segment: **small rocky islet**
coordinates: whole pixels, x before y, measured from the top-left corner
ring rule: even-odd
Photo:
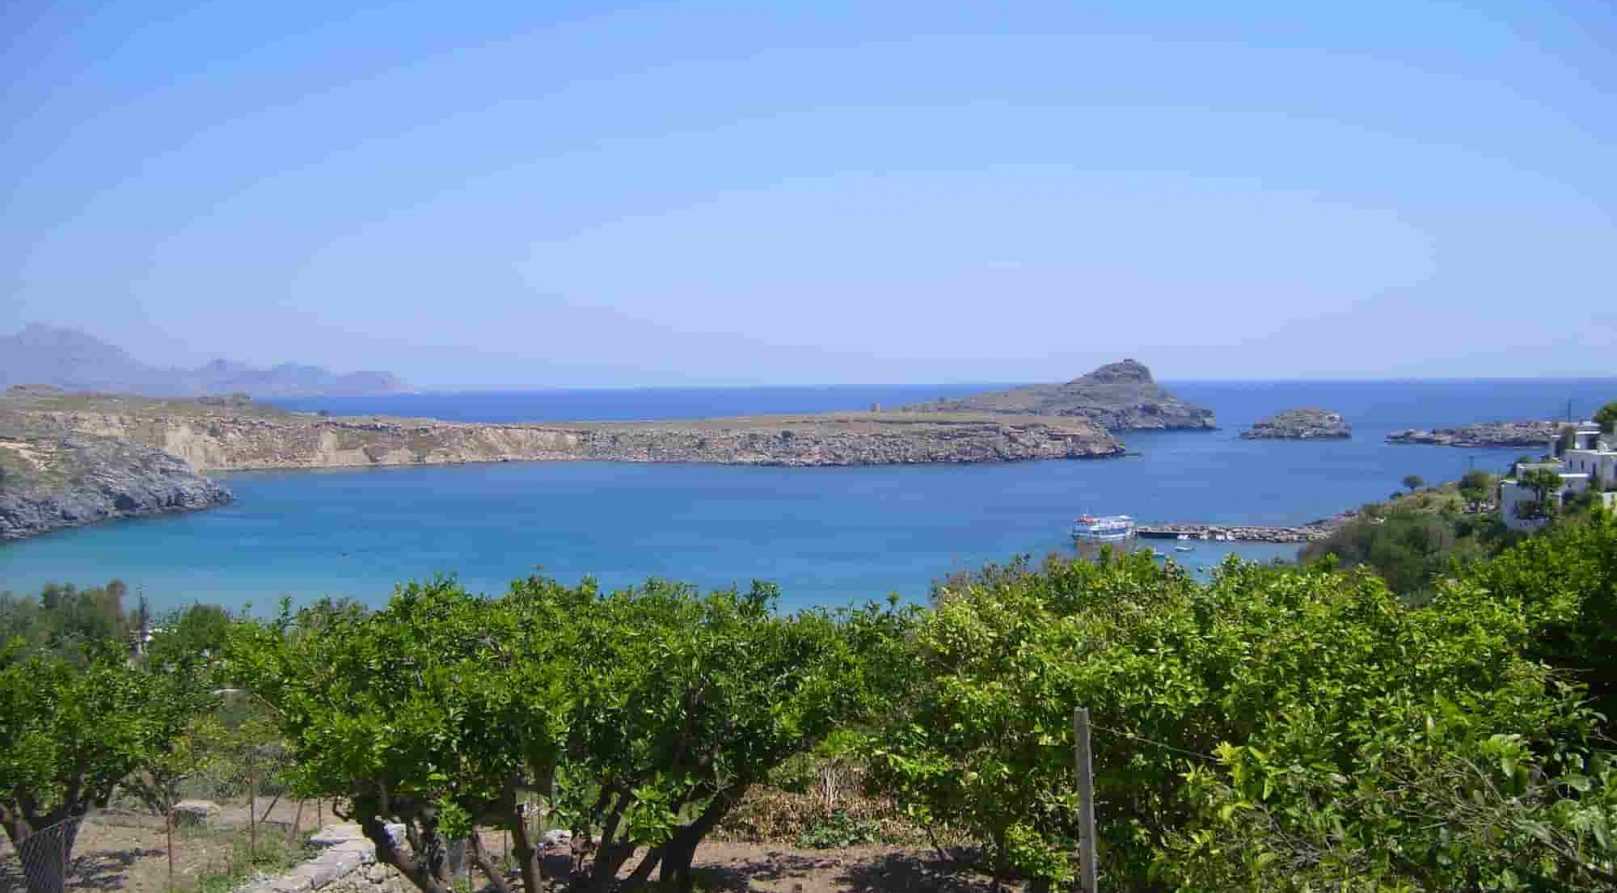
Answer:
[[[1302,440],[1325,439],[1347,439],[1351,437],[1351,427],[1340,413],[1318,408],[1295,408],[1282,411],[1255,423],[1239,436],[1244,439],[1279,439]]]
[[[1558,435],[1561,427],[1567,423],[1545,420],[1490,422],[1450,428],[1422,429],[1407,429],[1391,433],[1386,438],[1387,443],[1447,446],[1466,448],[1543,448]]]

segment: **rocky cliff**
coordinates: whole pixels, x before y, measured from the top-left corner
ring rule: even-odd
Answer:
[[[1082,458],[1121,454],[1121,444],[1087,419],[893,412],[766,416],[692,421],[486,424],[380,417],[326,417],[285,411],[241,401],[153,400],[133,397],[12,391],[3,401],[50,429],[133,441],[180,457],[199,470],[348,467],[500,461],[589,460],[647,462],[696,462],[795,466],[989,462],[1052,458]]]
[[[1067,383],[1033,385],[904,407],[911,412],[1022,414],[1086,418],[1109,430],[1210,429],[1216,427],[1212,411],[1180,400],[1156,384],[1148,368],[1134,359],[1128,359],[1103,366]]]
[[[1345,439],[1351,437],[1351,428],[1340,414],[1317,408],[1298,408],[1285,410],[1257,422],[1240,435],[1243,439]]]
[[[224,487],[195,473],[183,460],[149,446],[114,438],[42,428],[16,416],[0,413],[0,541],[18,539],[57,529],[111,519],[208,508],[228,502],[231,494]]]
[[[508,461],[572,461],[683,462],[793,466],[960,463],[1100,457],[1121,454],[1123,446],[1088,419],[976,414],[881,412],[756,417],[670,422],[523,424],[481,424],[381,417],[331,417],[283,411],[238,398],[164,400],[130,396],[65,393],[52,388],[22,387],[0,395],[0,538],[14,539],[52,529],[111,518],[209,507],[229,500],[228,491],[195,472],[213,470],[326,468]]]

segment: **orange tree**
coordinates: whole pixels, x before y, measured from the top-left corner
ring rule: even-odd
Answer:
[[[130,774],[159,762],[195,716],[204,711],[211,698],[191,668],[171,666],[157,672],[132,663],[123,647],[114,642],[92,639],[74,647],[71,657],[58,649],[29,651],[20,637],[0,645],[0,750],[0,821],[23,862],[30,893],[59,893],[65,886],[64,874],[83,818],[95,807],[105,805],[116,787]]]
[[[1070,878],[1077,835],[1070,716],[1082,704],[1093,714],[1099,846],[1105,885],[1111,889],[1513,889],[1517,884],[1549,889],[1610,882],[1617,783],[1598,744],[1599,717],[1582,706],[1582,688],[1556,676],[1530,655],[1534,623],[1517,602],[1475,585],[1454,588],[1425,605],[1409,606],[1370,573],[1227,563],[1205,584],[1137,556],[1091,563],[1054,561],[1038,571],[994,571],[946,588],[917,627],[908,693],[871,747],[876,774],[917,819],[972,832],[996,875],[1021,874],[1037,889]]]
[[[320,609],[242,628],[230,650],[238,677],[276,709],[295,761],[294,783],[303,793],[346,798],[381,857],[425,893],[448,893],[448,842],[469,837],[474,859],[498,890],[506,886],[498,867],[476,848],[475,827],[500,827],[512,832],[526,890],[538,893],[540,865],[519,804],[537,798],[583,839],[600,838],[582,879],[594,889],[606,888],[637,849],[644,854],[630,876],[643,880],[656,870],[668,884],[688,890],[693,850],[750,787],[786,758],[810,747],[839,724],[870,713],[877,681],[867,671],[891,651],[903,615],[873,608],[840,618],[817,610],[784,617],[776,612],[773,587],[700,594],[688,587],[659,581],[613,594],[536,578],[518,582],[500,598],[475,597],[449,581],[405,586],[378,612]],[[394,840],[389,823],[402,824],[407,847]]]

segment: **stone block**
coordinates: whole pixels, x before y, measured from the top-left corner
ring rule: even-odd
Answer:
[[[219,812],[219,806],[212,801],[202,800],[181,800],[173,806],[173,819],[176,827],[189,828],[208,828]]]

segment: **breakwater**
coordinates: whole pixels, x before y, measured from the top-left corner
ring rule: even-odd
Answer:
[[[1292,526],[1271,525],[1179,523],[1146,524],[1137,526],[1136,531],[1141,538],[1160,539],[1178,539],[1182,536],[1192,540],[1240,542],[1287,543],[1306,543],[1324,539],[1334,527],[1334,523],[1324,521]]]

